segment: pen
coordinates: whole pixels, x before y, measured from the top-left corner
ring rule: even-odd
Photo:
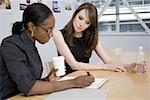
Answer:
[[[90,74],[91,73],[87,72],[87,75],[90,76]]]

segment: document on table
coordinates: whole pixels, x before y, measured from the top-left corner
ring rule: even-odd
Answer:
[[[108,81],[108,79],[106,78],[95,78],[95,81],[89,86],[85,88],[100,88],[104,83]],[[66,76],[61,79],[59,81],[71,79],[74,79],[75,77]]]
[[[106,100],[107,94],[108,94],[108,90],[97,89],[81,88],[79,89],[75,88],[77,89],[73,88],[75,89],[70,89],[66,90],[53,93],[49,95],[44,99],[47,100]]]

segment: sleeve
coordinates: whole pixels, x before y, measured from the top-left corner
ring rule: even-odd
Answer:
[[[11,78],[17,86],[18,90],[24,94],[27,95],[32,88],[35,83],[36,79],[34,78],[32,73],[29,68],[27,60],[27,58],[24,51],[15,44],[10,42],[4,42],[2,46],[2,54],[4,58],[5,63]]]

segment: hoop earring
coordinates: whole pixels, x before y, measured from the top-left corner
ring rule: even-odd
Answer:
[[[34,32],[32,31],[31,33],[31,37],[34,37]]]

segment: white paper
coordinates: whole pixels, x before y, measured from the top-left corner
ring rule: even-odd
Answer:
[[[108,81],[108,79],[106,78],[95,78],[95,81],[89,86],[85,88],[100,88],[104,83]],[[59,81],[71,79],[74,79],[75,77],[66,76],[61,79]]]
[[[45,100],[106,100],[106,99],[108,92],[107,90],[96,89],[92,89],[83,88],[79,89],[70,89],[58,92],[53,93],[46,97]]]

